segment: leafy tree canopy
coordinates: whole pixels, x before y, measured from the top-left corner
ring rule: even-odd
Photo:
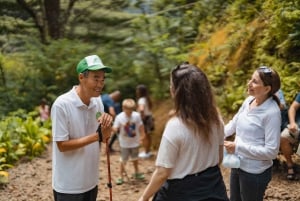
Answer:
[[[107,77],[105,92],[120,88],[125,97],[134,97],[135,86],[140,83],[148,84],[155,99],[169,98],[168,86],[170,69],[182,61],[186,60],[197,65],[206,71],[212,83],[218,98],[218,104],[224,113],[232,113],[237,110],[245,96],[245,83],[254,69],[261,65],[269,65],[278,71],[282,80],[282,87],[289,103],[293,98],[295,94],[299,89],[299,44],[300,39],[299,30],[300,0],[233,0],[229,1],[209,0],[192,1],[188,0],[129,0],[125,1],[117,0],[88,0],[84,1],[76,0],[55,0],[51,1],[23,0],[1,0],[0,5],[0,42],[1,46],[0,61],[0,79],[1,113],[4,114],[22,108],[28,110],[32,109],[43,96],[51,102],[60,94],[70,89],[77,81],[75,67],[80,59],[89,54],[99,54],[105,64],[113,67],[113,73]]]

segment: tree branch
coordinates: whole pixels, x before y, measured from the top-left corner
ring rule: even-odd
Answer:
[[[41,41],[44,43],[46,43],[46,36],[44,28],[44,25],[41,23],[39,18],[37,14],[34,10],[34,9],[31,8],[28,3],[25,2],[25,0],[17,0],[17,3],[32,17],[34,21],[35,25],[38,29],[40,33]]]

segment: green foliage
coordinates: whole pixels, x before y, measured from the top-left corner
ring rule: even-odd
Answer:
[[[77,1],[68,21],[64,28],[67,39],[52,41],[45,45],[41,44],[36,36],[37,31],[33,34],[34,38],[29,35],[19,39],[20,43],[14,43],[9,40],[3,39],[5,50],[8,54],[2,64],[4,68],[4,76],[9,78],[4,88],[0,88],[4,92],[3,96],[8,100],[2,110],[5,113],[21,108],[29,110],[33,108],[43,96],[52,102],[59,94],[64,92],[78,81],[74,69],[78,61],[85,56],[91,54],[99,54],[106,65],[112,66],[114,70],[112,74],[107,76],[105,93],[118,88],[129,97],[135,97],[135,85],[142,83],[148,85],[154,97],[163,98],[168,96],[169,70],[178,63],[188,59],[188,54],[193,47],[192,43],[199,33],[198,29],[199,23],[212,18],[211,22],[215,22],[220,12],[227,3],[220,3],[216,0],[210,1],[209,5],[206,1],[176,1],[173,5],[169,2],[153,1],[149,2],[137,1],[133,5],[132,1]],[[25,33],[34,26],[29,16],[20,18],[21,22],[28,25]],[[17,68],[16,73],[6,69],[13,58],[18,58],[14,64]],[[61,3],[61,10],[66,11],[68,0]],[[13,30],[6,35],[17,39]],[[21,71],[26,68],[26,73]]]
[[[51,135],[51,127],[50,120],[41,126],[42,124],[39,118],[35,118],[36,114],[33,112],[28,114],[23,110],[19,110],[11,113],[6,117],[0,120],[0,171],[6,170],[8,168],[12,167],[15,162],[21,158],[25,156],[31,158],[40,155],[44,151],[46,147],[45,145],[50,141]]]
[[[169,79],[169,73],[171,69],[180,62],[188,60],[189,53],[192,48],[191,44],[199,34],[198,29],[199,24],[215,14],[220,10],[223,4],[216,1],[212,1],[208,4],[203,1],[197,1],[193,2],[189,1],[172,1],[171,5],[169,1],[153,1],[151,9],[152,13],[147,14],[133,20],[132,21],[131,25],[133,29],[134,43],[138,52],[135,57],[133,64],[137,70],[137,75],[138,79],[151,83],[151,91],[155,92],[156,98],[163,98],[169,95],[168,91]],[[210,8],[214,8],[210,12],[206,11]],[[142,32],[138,30],[144,30]]]
[[[72,41],[65,39],[54,41],[49,45],[44,45],[34,40],[27,41],[26,46],[27,51],[12,54],[8,54],[0,60],[5,78],[5,83],[0,89],[3,93],[0,94],[3,98],[3,106],[1,108],[3,114],[22,108],[28,111],[33,110],[38,105],[41,98],[46,98],[51,102],[60,94],[70,89],[73,85],[77,84],[77,80],[76,65],[82,58],[92,52],[94,53],[95,46],[87,45],[78,41]]]
[[[261,65],[271,66],[279,72],[282,82],[282,87],[289,103],[299,88],[299,50],[299,1],[289,0],[284,1],[274,0],[238,0],[224,1],[214,0],[192,1],[185,0],[121,1],[103,0],[76,1],[68,19],[64,25],[64,39],[50,41],[46,44],[41,44],[37,29],[29,15],[11,0],[6,0],[0,3],[1,23],[0,41],[2,53],[0,59],[1,81],[0,90],[1,114],[6,114],[19,108],[23,108],[29,111],[36,106],[41,98],[45,97],[52,102],[57,96],[71,88],[77,81],[75,67],[80,59],[87,55],[94,54],[99,54],[105,64],[113,67],[113,74],[107,75],[105,92],[109,92],[115,89],[120,89],[125,97],[135,98],[135,85],[142,83],[148,85],[154,97],[160,99],[168,97],[169,73],[172,67],[185,60],[198,64],[207,72],[219,99],[218,103],[223,111],[234,112],[245,96],[246,81],[257,67]],[[60,7],[62,13],[66,14],[69,1],[62,1]],[[34,4],[34,9],[38,9],[38,4]]]
[[[3,84],[0,89],[2,93],[0,95],[3,101],[1,109],[1,113],[4,114],[10,111],[18,110],[16,109],[21,108],[27,108],[29,103],[33,104],[32,103],[35,92],[34,93],[33,87],[35,87],[33,78],[32,80],[30,76],[36,77],[37,72],[33,69],[27,69],[23,61],[20,57],[16,57],[16,54],[12,54],[5,57],[2,57],[1,62],[2,70],[2,80]]]
[[[226,80],[227,84],[226,85],[216,92],[218,105],[224,115],[225,116],[229,116],[236,112],[239,108],[244,100],[246,96],[246,84],[247,84],[245,80],[247,80],[248,76],[244,71],[240,70],[236,71],[231,75],[228,71],[227,77],[229,78]]]
[[[77,84],[77,77],[76,68],[77,64],[83,57],[92,52],[95,46],[90,46],[78,41],[73,41],[65,39],[53,41],[50,45],[31,46],[33,45],[28,44],[29,51],[22,55],[28,66],[33,69],[38,69],[38,77],[36,77],[38,86],[38,90],[40,95],[37,99],[39,101],[41,97],[46,97],[51,101],[56,98],[56,96],[70,89],[73,85]]]
[[[227,22],[226,25],[219,24],[219,29],[217,33],[222,37],[225,35],[222,41],[211,41],[214,45],[209,47],[209,53],[202,67],[206,70],[215,89],[217,96],[218,104],[225,116],[235,113],[246,96],[246,81],[251,75],[256,68],[262,65],[270,66],[278,72],[281,78],[281,83],[287,103],[290,104],[299,90],[300,82],[298,78],[300,73],[299,56],[299,44],[300,40],[299,35],[299,14],[300,6],[299,1],[294,1],[290,0],[286,1],[257,1],[237,0],[227,7],[226,12],[222,17]],[[199,44],[201,49],[209,45],[206,38],[202,38]],[[214,30],[206,34],[214,36],[215,32]],[[200,50],[199,53],[205,55],[207,51]],[[220,40],[222,39],[216,37],[215,40]]]
[[[268,25],[264,31],[264,36],[260,42],[259,40],[256,56],[257,60],[274,68],[280,73],[282,84],[282,88],[285,93],[288,104],[291,103],[297,91],[299,92],[300,80],[296,78],[300,76],[300,57],[298,49],[300,48],[300,38],[299,31],[300,25],[299,21],[300,13],[300,6],[299,1],[294,1],[290,0],[284,1],[273,1],[269,0],[264,2],[263,6]]]
[[[227,11],[231,14],[229,20],[244,21],[248,21],[253,19],[260,15],[261,9],[262,3],[263,5],[264,0],[236,0],[231,2],[233,3],[229,6]]]

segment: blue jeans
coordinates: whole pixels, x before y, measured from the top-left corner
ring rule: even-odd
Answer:
[[[258,174],[256,174],[248,173],[240,169],[233,168],[231,169],[230,184],[230,200],[233,201],[263,201],[264,194],[268,184],[271,180],[272,174],[272,167],[270,167],[262,173]]]
[[[54,198],[55,201],[96,201],[97,197],[98,190],[98,186],[97,186],[91,190],[84,193],[76,194],[68,194],[56,192],[57,191],[53,190]]]

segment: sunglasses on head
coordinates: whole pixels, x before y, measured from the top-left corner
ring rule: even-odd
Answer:
[[[182,68],[186,68],[187,66],[188,64],[189,66],[189,62],[185,61],[187,62],[184,62],[178,65],[174,68],[174,70],[178,70]]]
[[[258,68],[258,71],[262,72],[267,75],[272,75],[272,71],[269,67],[265,66],[262,66]]]

